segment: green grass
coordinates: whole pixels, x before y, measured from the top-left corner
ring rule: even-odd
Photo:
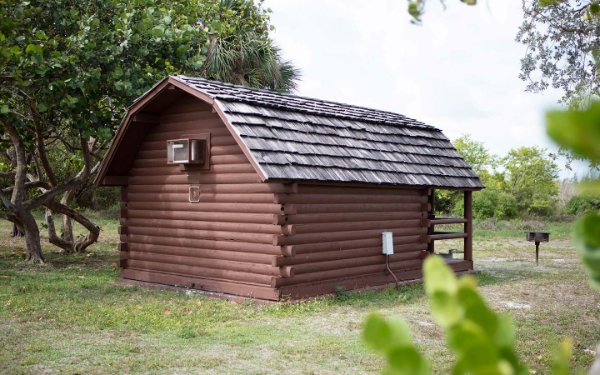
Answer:
[[[362,322],[369,311],[378,310],[387,315],[400,315],[408,321],[421,348],[432,361],[436,373],[447,373],[451,362],[442,334],[432,321],[421,285],[407,285],[398,290],[390,288],[377,292],[345,293],[298,303],[262,305],[249,302],[237,303],[205,297],[199,294],[117,285],[116,220],[99,219],[103,230],[100,242],[84,256],[64,256],[45,246],[49,262],[43,266],[23,265],[24,242],[8,237],[9,225],[0,226],[0,373],[100,373],[315,374],[365,373],[376,374],[382,366],[382,360],[364,347],[360,340]],[[477,277],[483,293],[493,307],[511,314],[517,328],[518,349],[525,361],[538,373],[547,373],[552,350],[563,336],[571,336],[575,339],[574,368],[586,369],[594,358],[590,353],[600,339],[600,296],[589,288],[577,256],[568,239],[569,225],[561,222],[544,225],[552,234],[550,243],[542,244],[540,266],[534,266],[534,246],[523,239],[526,223],[494,223],[496,230],[489,223],[476,230],[475,255],[477,268],[482,271]],[[460,246],[458,242],[444,241],[437,244],[440,250]]]

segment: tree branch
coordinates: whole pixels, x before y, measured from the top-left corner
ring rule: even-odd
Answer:
[[[25,150],[21,139],[15,127],[10,123],[3,121],[2,123],[13,144],[15,152],[16,172],[15,170],[14,186],[11,198],[11,203],[19,205],[23,202],[26,197],[24,187],[26,180],[26,159]]]
[[[53,217],[53,213],[50,208],[46,208],[45,218],[47,226],[48,232],[48,239],[50,243],[62,249],[66,252],[71,252],[73,247],[71,242],[63,240],[61,237],[56,234],[56,230]]]
[[[99,227],[83,215],[67,206],[52,200],[45,203],[45,206],[49,209],[69,217],[76,221],[86,228],[90,233],[86,236],[81,238],[71,245],[55,236],[56,243],[52,243],[62,248],[66,248],[62,246],[72,246],[76,252],[82,252],[89,246],[97,241],[100,231],[100,227]],[[52,229],[54,229],[52,221]]]
[[[9,197],[2,191],[0,191],[0,199],[2,202],[5,208],[9,210],[13,210],[14,208],[14,206],[11,201]],[[12,192],[12,187],[11,190]]]
[[[40,161],[44,171],[50,183],[50,185],[55,186],[57,182],[56,176],[51,166],[47,156],[47,152],[45,146],[45,139],[43,135],[41,130],[39,114],[36,110],[33,103],[30,99],[28,103],[33,120],[34,126],[35,141],[38,155],[37,155]]]
[[[91,164],[92,162],[90,152],[90,145],[87,140],[82,137],[81,136],[80,141],[80,142],[82,149],[84,164],[83,173],[83,177],[86,178],[90,175],[91,171]]]
[[[93,174],[99,169],[100,163],[96,163],[93,168],[91,168],[89,175],[85,175],[84,168],[75,177],[64,184],[54,187],[50,190],[43,192],[43,194],[25,203],[30,209],[44,205],[58,195],[63,193],[68,190],[76,188],[83,184],[88,177]]]
[[[32,209],[44,205],[58,195],[63,193],[68,190],[75,188],[81,184],[81,179],[76,177],[65,183],[61,185],[55,186],[50,190],[48,190],[41,195],[29,201],[25,202],[25,206],[30,209]]]
[[[40,188],[47,190],[51,189],[51,187],[47,182],[41,181],[35,181],[31,180],[33,181],[27,182],[25,184],[25,189]],[[14,187],[8,187],[1,190],[0,191],[1,192],[6,194],[7,193],[11,193]]]

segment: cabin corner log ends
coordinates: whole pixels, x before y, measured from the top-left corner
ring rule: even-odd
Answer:
[[[97,184],[121,186],[119,240],[121,276],[125,278],[269,300],[296,299],[331,293],[340,287],[347,290],[383,286],[394,283],[394,277],[388,272],[382,250],[381,232],[393,233],[394,254],[389,257],[389,267],[399,280],[420,279],[423,258],[435,251],[435,241],[456,238],[464,239],[464,259],[454,259],[449,264],[457,271],[472,271],[472,191],[483,187],[474,173],[439,130],[399,115],[357,107],[243,88],[205,80],[169,76],[131,106],[101,167]],[[205,162],[202,166],[170,164],[167,159],[166,141],[180,139],[206,139]],[[450,188],[464,191],[464,218],[435,218],[433,188]],[[439,232],[435,228],[447,224],[464,224],[461,233]]]

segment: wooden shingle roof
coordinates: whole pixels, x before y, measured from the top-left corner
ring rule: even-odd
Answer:
[[[287,180],[384,184],[470,189],[484,188],[476,174],[439,129],[399,114],[315,99],[254,89],[191,77],[175,76],[175,80],[209,97],[224,115],[251,154],[267,180]]]

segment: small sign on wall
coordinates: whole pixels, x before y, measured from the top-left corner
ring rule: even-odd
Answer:
[[[200,185],[190,185],[189,188],[189,202],[192,203],[196,203],[200,202]]]

